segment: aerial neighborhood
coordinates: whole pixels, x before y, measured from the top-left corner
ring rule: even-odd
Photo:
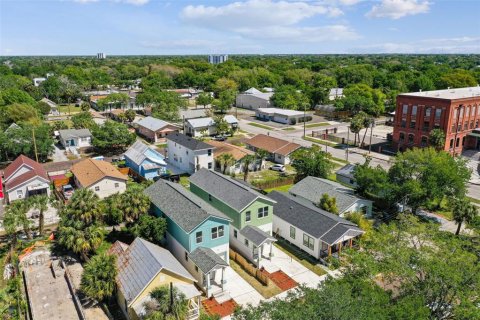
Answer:
[[[262,58],[263,65],[257,64],[255,56],[216,55],[188,57],[114,57],[101,52],[96,57],[0,59],[0,208],[1,256],[4,278],[0,292],[0,313],[6,319],[180,319],[399,319],[457,319],[478,319],[480,272],[478,253],[480,186],[480,92],[478,72],[465,70],[450,88],[448,77],[456,77],[458,63],[451,57],[403,57],[400,63],[392,57],[331,57],[275,56]],[[417,82],[392,89],[388,76],[416,77],[426,68],[443,72],[441,80],[425,87]],[[333,60],[339,66],[322,72]],[[463,66],[473,62],[473,58],[463,57]],[[411,69],[400,67],[409,60]],[[346,310],[340,317],[337,312],[340,307]]]

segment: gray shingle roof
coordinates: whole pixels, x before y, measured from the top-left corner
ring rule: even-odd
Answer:
[[[229,218],[196,195],[188,191],[179,184],[163,180],[158,181],[143,191],[151,199],[149,200],[188,234],[208,218],[214,216],[230,222]]]
[[[291,194],[302,197],[314,203],[318,203],[320,200],[322,195],[326,193],[331,197],[335,197],[339,212],[342,213],[357,201],[362,199],[354,195],[353,189],[345,187],[338,183],[329,180],[308,176],[293,186],[289,191]]]
[[[204,142],[185,135],[180,133],[169,133],[171,134],[167,135],[167,140],[169,140],[177,143],[185,147],[190,150],[199,150],[210,149],[214,149],[212,146]]]
[[[267,241],[276,241],[276,239],[272,236],[255,226],[247,225],[240,232],[241,236],[242,235],[250,241],[256,246],[260,246]]]
[[[77,138],[81,138],[88,137],[92,136],[92,135],[89,129],[67,129],[63,130],[59,130],[59,134],[62,139],[67,140],[65,139]]]
[[[228,263],[218,256],[212,249],[204,247],[199,247],[193,251],[188,256],[197,267],[205,274],[209,272],[218,266],[228,266]]]
[[[138,139],[125,153],[124,155],[130,159],[135,163],[139,165],[144,161],[146,157],[144,153],[150,147]]]
[[[118,269],[117,282],[119,287],[128,303],[129,304],[139,295],[156,275],[163,269],[187,279],[195,281],[191,274],[181,265],[169,251],[145,240],[137,237],[128,248],[123,253],[118,256],[117,265]]]
[[[237,211],[241,211],[255,200],[259,198],[263,199],[274,204],[273,200],[262,194],[228,176],[209,170],[203,168],[190,177],[189,181]]]
[[[329,212],[319,209],[309,202],[295,197],[286,193],[281,193],[277,191],[273,191],[268,195],[277,202],[274,206],[274,215],[316,238],[318,238],[330,244],[337,239],[344,233],[351,230],[361,233],[364,232],[354,224]]]
[[[146,128],[152,131],[156,131],[161,129],[169,125],[173,125],[171,123],[149,116],[138,121],[137,123],[138,125]]]
[[[354,179],[354,177],[353,172],[356,166],[355,164],[347,164],[335,172],[337,173],[335,174],[340,175],[346,177],[350,179]]]

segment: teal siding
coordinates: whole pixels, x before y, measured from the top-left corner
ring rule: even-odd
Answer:
[[[153,205],[154,209],[155,215],[161,217],[165,217],[167,221],[167,231],[189,252],[191,252],[190,247],[189,234],[188,234],[182,229],[172,220],[163,214],[163,213],[160,209]]]
[[[211,217],[191,232],[190,239],[190,252],[194,250],[198,247],[203,247],[212,248],[229,243],[229,225],[227,221],[213,217]],[[220,226],[224,226],[224,234],[222,238],[212,239],[211,229]],[[197,244],[196,241],[196,233],[202,230],[202,242]]]

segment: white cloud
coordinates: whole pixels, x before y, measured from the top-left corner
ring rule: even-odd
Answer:
[[[124,3],[136,5],[142,5],[146,4],[151,0],[105,0],[108,1],[120,3]],[[83,3],[90,3],[102,1],[100,0],[74,0],[74,2]]]
[[[304,26],[299,24],[310,18],[320,15],[334,17],[344,14],[339,8],[334,6],[326,6],[316,3],[309,3],[301,1],[290,2],[284,1],[260,0],[249,0],[241,2],[235,2],[220,6],[189,5],[182,10],[181,17],[185,22],[201,27],[216,30],[221,32],[225,31],[254,39],[265,39],[291,41],[303,41],[310,42],[317,41],[357,39],[358,35],[350,27],[342,25],[312,26]]]
[[[423,0],[382,0],[380,4],[374,5],[370,11],[366,15],[367,17],[376,18],[385,18],[398,19],[410,15],[415,15],[428,12],[430,8],[431,3],[427,1]]]

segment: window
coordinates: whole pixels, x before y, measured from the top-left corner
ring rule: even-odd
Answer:
[[[187,156],[189,153],[189,151],[187,149],[186,152]]]
[[[210,193],[208,196],[208,200],[211,201],[212,201],[212,196]]]
[[[412,110],[411,117],[413,117],[411,118],[416,117],[417,113],[417,106],[415,105],[413,107],[412,105]]]
[[[303,239],[303,245],[307,247],[312,250],[314,250],[314,239],[306,234],[304,232]]]
[[[460,109],[460,113],[459,117],[462,118],[463,118],[464,110],[464,108],[463,107],[459,107]]]
[[[454,140],[452,139],[450,139],[450,141],[449,148],[452,149],[453,147]]]
[[[212,154],[212,149],[208,149],[208,156],[211,156]]]
[[[249,241],[250,240],[246,239],[244,241],[245,246],[249,247]]]
[[[404,142],[405,140],[405,133],[401,132],[399,135],[399,142]]]
[[[426,109],[425,107],[425,118],[430,118],[431,114],[431,107],[427,107]]]
[[[405,115],[405,117],[408,112],[408,105],[403,105],[402,111],[402,115]]]
[[[236,230],[234,230],[234,238],[237,238],[238,236],[238,231]]]
[[[468,118],[470,115],[470,106],[466,108],[465,116]]]
[[[251,211],[247,211],[246,214],[245,221],[247,222],[251,221]]]
[[[213,227],[211,230],[212,235],[212,239],[216,239],[222,237],[223,237],[224,233],[224,226],[219,226],[217,227]]]
[[[413,144],[414,142],[414,136],[413,134],[409,134],[408,137],[408,142],[409,144]]]
[[[197,266],[195,266],[195,271],[198,272],[198,270],[199,270]]]
[[[212,162],[209,162],[208,165],[208,169],[212,169]]]
[[[23,198],[23,190],[17,190],[17,198]]]
[[[295,227],[291,226],[290,227],[290,238],[295,239],[295,231],[296,231]]]
[[[422,147],[426,147],[428,143],[428,141],[427,137],[423,136],[422,135],[421,141],[421,145]]]
[[[464,130],[468,130],[468,122],[467,120],[464,124]]]
[[[188,252],[185,251],[184,256],[186,261],[188,261]]]
[[[197,244],[202,242],[203,240],[203,235],[202,231],[198,231],[200,232],[196,232],[196,242]]]
[[[442,113],[442,109],[436,109],[435,112],[435,121],[438,122],[440,121]]]
[[[95,191],[99,191],[100,189],[100,187],[99,186],[95,186]]]
[[[262,218],[268,216],[268,206],[261,208],[258,209],[258,218]]]
[[[116,183],[114,184],[115,188],[119,188],[119,183]]]

